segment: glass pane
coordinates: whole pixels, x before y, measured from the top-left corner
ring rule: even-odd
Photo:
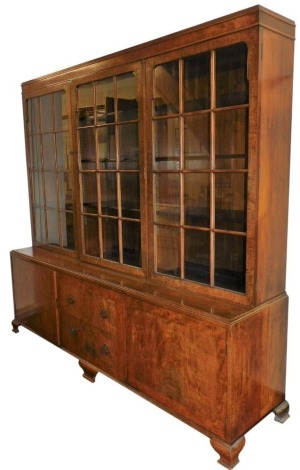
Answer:
[[[115,129],[115,125],[111,125],[109,126],[105,126],[101,127],[96,130],[97,136],[97,156],[99,164],[100,169],[112,170],[116,170],[116,148]]]
[[[139,178],[139,173],[121,173],[121,195],[122,217],[138,219],[140,218],[140,201]]]
[[[136,75],[132,72],[117,76],[117,97],[118,121],[136,120],[138,117],[137,92]]]
[[[73,184],[72,173],[68,172],[59,172],[58,175],[59,189],[58,193],[59,197],[59,208],[65,210],[63,209],[72,210],[73,208]]]
[[[78,87],[78,123],[81,127],[94,125],[94,88],[92,83],[82,85]]]
[[[88,216],[83,216],[84,236],[84,245],[85,253],[92,256],[99,256],[99,242],[98,221],[98,217]]]
[[[117,189],[117,185],[116,174],[108,172],[106,173],[101,173],[100,177],[101,199],[101,213],[104,215],[118,216]]]
[[[244,43],[240,43],[234,45],[219,49],[216,52],[216,103],[217,107],[220,107],[244,104],[248,103],[248,95],[247,64],[247,45]]]
[[[114,122],[115,118],[114,111],[114,85],[113,78],[112,77],[96,82],[96,118],[98,124],[102,124]]]
[[[216,163],[216,169],[242,169],[247,168],[247,157],[248,121],[248,111],[245,109],[241,109],[215,113],[215,124],[216,134],[215,141]]]
[[[210,118],[209,114],[200,114],[186,117],[184,123],[184,147],[185,169],[191,170],[198,169],[198,170],[210,168]]]
[[[139,169],[139,154],[138,131],[138,123],[133,123],[131,124],[126,124],[118,126],[119,134],[119,149],[120,169]]]
[[[51,133],[50,134],[46,134],[42,135],[43,160],[44,169],[46,170],[50,170],[54,171],[55,169],[55,146],[54,135],[55,134]]]
[[[82,169],[96,169],[96,151],[95,147],[94,128],[88,128],[86,129],[80,129],[79,132],[80,157]]]
[[[28,133],[30,134],[34,134],[39,132],[39,102],[38,98],[32,98],[34,99],[29,99],[27,102],[28,116]]]
[[[55,126],[56,130],[60,131],[69,129],[68,128],[68,118],[66,102],[66,93],[63,91],[59,92],[54,93],[54,106],[55,122]]]
[[[46,202],[46,207],[51,208],[57,209],[57,182],[56,173],[52,172],[45,172],[44,175],[45,188]]]
[[[209,52],[190,57],[184,60],[184,111],[187,112],[201,110],[210,108],[210,54]]]
[[[184,199],[185,225],[190,225],[202,227],[210,227],[210,174],[206,173],[198,173],[194,174],[184,174]]]
[[[140,224],[135,222],[123,221],[122,224],[123,249],[123,262],[126,264],[141,267],[141,243]]]
[[[60,215],[61,219],[62,233],[63,243],[63,247],[69,249],[74,250],[75,248],[74,235],[74,222],[73,213],[71,212],[61,212]]]
[[[154,121],[153,126],[154,141],[153,142],[153,152],[155,160],[155,168],[161,170],[179,170],[180,144],[180,139],[179,118],[172,118],[170,119],[165,119]]]
[[[157,226],[156,229],[157,262],[157,272],[174,276],[180,277],[180,229],[171,227]]]
[[[44,209],[36,208],[35,211],[35,240],[39,243],[46,243],[45,219],[45,216]]]
[[[115,219],[103,218],[102,221],[103,246],[103,258],[114,261],[119,262],[119,253],[118,230],[118,220]]]
[[[154,114],[158,116],[171,114],[175,114],[179,112],[179,61],[174,61],[156,66],[154,70]]]
[[[59,234],[60,232],[59,228],[58,213],[56,210],[47,210],[47,218],[48,238],[48,242],[51,244],[55,245],[60,246]]]
[[[41,148],[41,139],[40,135],[33,135],[29,137],[30,153],[30,167],[37,170],[41,169],[42,165]]]
[[[156,200],[155,217],[156,222],[171,224],[180,224],[180,174],[172,174],[164,173],[155,175],[155,198]]]
[[[247,190],[247,175],[240,173],[224,173],[215,175],[215,227],[221,229],[244,232],[246,231],[246,212]]]
[[[53,131],[54,126],[53,117],[53,103],[52,99],[53,95],[51,94],[47,94],[49,95],[42,96],[40,97],[40,101],[41,123],[41,132],[49,132]]]
[[[245,280],[246,246],[246,238],[244,237],[226,234],[219,234],[215,233],[215,286],[239,292],[245,292]]]
[[[210,284],[210,233],[201,231],[191,230],[185,230],[185,250],[184,254],[185,262],[185,279],[187,279],[207,284]]]
[[[98,206],[97,183],[97,177],[96,173],[81,173],[82,183],[82,194],[83,212],[88,213],[93,213],[98,214]]]
[[[33,186],[34,195],[33,196],[33,204],[39,206],[43,206],[44,204],[43,185],[42,173],[40,172],[34,172],[36,171],[32,172]]]
[[[56,133],[56,145],[57,165],[58,169],[63,170],[71,170],[72,168],[72,160],[70,152],[70,142],[69,133],[67,132],[61,133],[63,132],[58,132],[60,133]]]

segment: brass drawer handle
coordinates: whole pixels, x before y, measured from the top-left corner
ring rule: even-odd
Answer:
[[[109,315],[107,308],[103,308],[100,313],[101,318],[103,319],[107,319]]]
[[[70,335],[73,337],[77,336],[78,334],[78,330],[75,328],[70,328],[69,331]]]
[[[69,296],[67,299],[67,303],[71,305],[75,303],[75,300],[73,296]]]
[[[104,344],[101,349],[101,354],[106,356],[109,355],[110,351],[109,352],[109,347],[105,344]]]

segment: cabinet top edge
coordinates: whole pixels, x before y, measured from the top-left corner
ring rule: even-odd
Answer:
[[[24,82],[20,85],[25,93],[27,87],[38,82],[41,87],[41,85],[53,84],[53,80],[58,81],[68,81],[76,77],[84,75],[83,69],[92,67],[103,63],[103,68],[109,68],[120,64],[116,63],[117,57],[124,56],[124,62],[131,62],[145,59],[178,48],[198,43],[235,32],[251,28],[255,26],[261,26],[274,30],[278,33],[295,40],[295,22],[279,14],[260,5],[256,5],[249,8],[238,11],[164,36],[88,61],[50,73]]]

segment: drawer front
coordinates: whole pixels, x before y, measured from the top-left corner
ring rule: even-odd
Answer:
[[[125,366],[124,341],[122,341],[122,335],[115,336],[100,330],[93,325],[68,314],[62,314],[60,318],[60,330],[61,346],[76,356],[87,361],[104,372],[120,380],[124,380],[125,376]]]
[[[134,387],[180,415],[224,439],[226,430],[227,377],[226,336],[226,327],[217,323],[191,317],[184,313],[180,314],[164,308],[160,308],[144,302],[134,301],[133,307],[128,313],[127,354],[128,366],[128,382]]]
[[[59,311],[64,314],[70,315],[86,322],[114,336],[119,329],[123,328],[124,314],[124,302],[122,295],[108,289],[103,288],[94,284],[74,278],[70,276],[58,274],[58,299]]]

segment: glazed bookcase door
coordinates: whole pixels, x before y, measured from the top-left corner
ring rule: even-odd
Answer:
[[[154,273],[167,282],[190,281],[194,284],[223,289],[242,294],[246,291],[247,213],[248,167],[249,94],[248,67],[248,45],[241,41],[231,45],[202,51],[170,60],[157,59],[152,66],[152,155],[153,221]]]
[[[65,90],[58,90],[44,95],[28,98],[25,102],[26,132],[28,151],[29,182],[31,193],[33,232],[33,243],[40,245],[48,245],[52,247],[73,251],[75,247],[74,236],[74,218],[72,162],[70,148],[70,122],[67,103],[67,94]]]
[[[77,106],[77,132],[79,163],[80,201],[80,215],[82,238],[82,257],[92,262],[108,264],[114,263],[122,268],[142,268],[142,258],[141,196],[143,185],[141,178],[141,170],[143,166],[143,149],[141,143],[141,95],[140,74],[135,68],[80,84],[76,86]]]

